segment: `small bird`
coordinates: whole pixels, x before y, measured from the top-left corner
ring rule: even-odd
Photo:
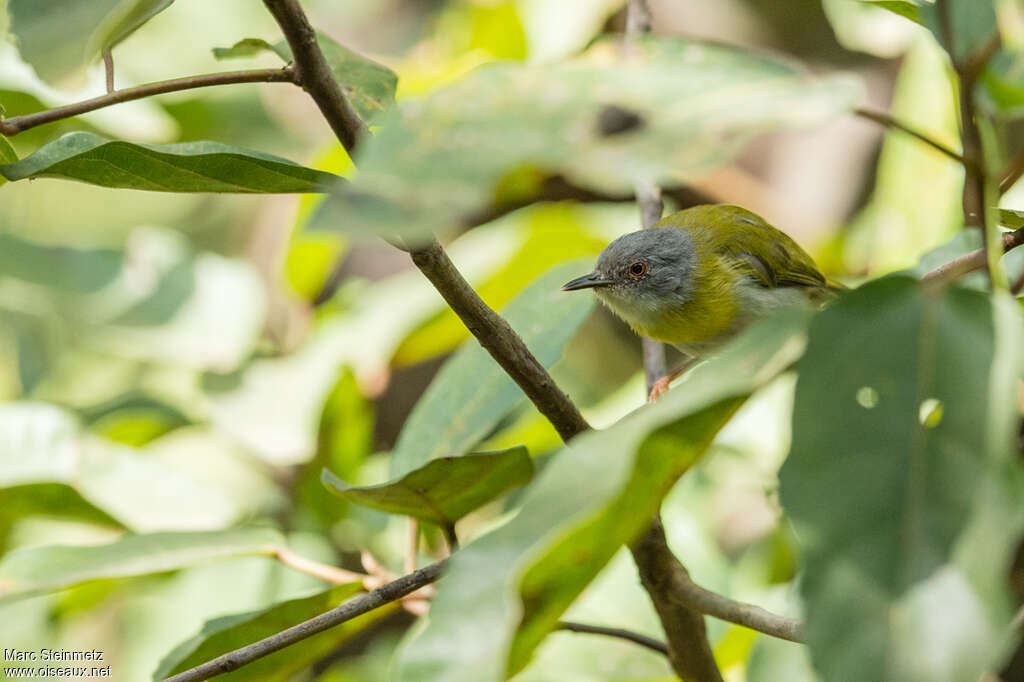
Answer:
[[[844,287],[825,278],[809,255],[796,242],[751,211],[732,205],[698,205],[667,216],[650,228],[621,236],[602,251],[594,271],[564,284],[563,292],[592,288],[599,299],[640,334],[671,344],[695,360],[709,355],[751,323],[782,307],[824,303]],[[683,370],[661,379],[650,393],[653,402]]]

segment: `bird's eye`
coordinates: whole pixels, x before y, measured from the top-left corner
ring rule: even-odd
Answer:
[[[639,278],[645,275],[647,271],[647,265],[641,261],[637,261],[632,263],[629,267],[629,272],[631,276],[635,278]]]

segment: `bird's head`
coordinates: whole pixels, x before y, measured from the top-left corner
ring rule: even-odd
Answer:
[[[601,253],[594,271],[565,284],[561,290],[568,291],[592,288],[597,296],[616,313],[634,326],[647,326],[652,317],[659,317],[665,310],[675,308],[691,299],[694,285],[694,274],[697,263],[697,250],[689,230],[667,226],[630,233],[615,240]]]

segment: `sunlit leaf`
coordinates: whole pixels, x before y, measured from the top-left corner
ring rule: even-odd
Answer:
[[[343,93],[363,120],[369,122],[379,114],[392,107],[398,78],[392,70],[347,48],[321,32],[317,32],[317,41],[336,81],[341,85]],[[286,41],[280,41],[271,48],[286,61],[291,63],[292,57],[290,47]]]
[[[28,596],[42,592],[60,590],[86,581],[109,578],[119,578],[164,572],[203,562],[237,556],[271,554],[284,543],[280,534],[273,530],[252,528],[209,532],[183,533],[158,533],[147,535],[128,535],[112,543],[98,546],[45,546],[25,548],[8,553],[0,562],[0,599]]]
[[[212,142],[192,142],[163,145],[136,144],[108,139],[86,132],[68,133],[21,160],[0,166],[0,174],[12,181],[30,178],[53,177],[74,180],[107,187],[169,192],[284,193],[322,192],[339,180],[336,176],[304,167],[282,158]]]
[[[23,60],[31,64],[41,78],[48,81],[56,81],[75,73],[99,57],[102,51],[109,49],[125,39],[152,17],[172,4],[173,0],[91,0],[84,2],[77,0],[8,0],[7,7],[11,21],[10,30],[16,37]]]
[[[449,359],[435,377],[404,424],[392,455],[391,468],[393,476],[401,476],[438,457],[458,456],[467,452],[485,437],[523,398],[522,391],[485,350],[476,341],[469,341]],[[563,347],[592,309],[593,297],[568,295],[558,289],[571,276],[587,269],[583,263],[575,261],[550,270],[513,300],[503,311],[503,315],[541,363],[547,368],[561,357]]]
[[[825,682],[856,678],[939,682],[979,678],[1001,652],[1001,639],[1012,613],[1002,579],[1024,521],[1024,475],[1013,446],[1017,428],[1016,395],[1022,334],[1019,309],[1011,303],[961,288],[933,289],[905,277],[891,277],[861,286],[824,311],[812,325],[807,353],[800,362],[794,410],[792,450],[781,472],[781,499],[801,544],[805,570],[800,587],[806,603],[807,636],[815,666]],[[942,629],[926,625],[942,618]]]
[[[0,164],[8,164],[18,161],[18,157],[15,151],[5,137],[0,134]],[[0,176],[0,186],[7,182],[6,178]],[[0,116],[4,115],[2,109],[0,109]]]
[[[467,514],[512,489],[528,482],[533,474],[533,464],[525,447],[518,447],[503,451],[470,454],[462,456],[437,458],[397,480],[378,485],[359,487],[349,485],[327,470],[323,470],[323,482],[332,492],[353,503],[396,514],[401,514],[443,526],[450,526]]]
[[[136,447],[142,446],[174,429],[184,426],[192,421],[175,407],[145,394],[134,392],[121,395],[111,400],[87,407],[79,411],[90,431],[112,441]]]
[[[494,531],[480,537],[454,555],[448,575],[432,605],[429,622],[406,642],[399,660],[398,681],[488,682],[502,680],[525,665],[534,648],[554,627],[562,613],[623,544],[632,540],[645,528],[673,483],[704,454],[714,435],[753,390],[785,370],[802,351],[807,314],[795,311],[777,316],[750,331],[731,348],[695,371],[657,404],[641,408],[606,430],[579,435],[554,456],[522,496],[522,507],[514,518]],[[458,640],[458,648],[443,644]]]
[[[464,222],[488,203],[501,179],[525,166],[561,173],[585,187],[616,193],[632,191],[637,181],[686,181],[702,175],[731,159],[755,134],[775,129],[820,123],[853,107],[861,95],[858,83],[840,74],[815,79],[788,62],[736,48],[671,38],[651,38],[638,44],[626,59],[620,40],[603,40],[582,56],[551,65],[491,64],[478,69],[460,81],[419,101],[409,101],[381,122],[381,130],[361,147],[355,184],[333,195],[313,218],[313,226],[350,231],[417,236]]]
[[[179,645],[164,657],[152,678],[158,680],[188,669],[228,652],[264,638],[332,609],[362,590],[361,584],[355,583],[337,586],[313,595],[282,602],[262,611],[225,616],[207,622],[199,633]],[[397,603],[391,603],[315,635],[285,649],[261,658],[221,677],[225,680],[252,680],[260,682],[289,679],[322,658],[343,643],[398,608]]]

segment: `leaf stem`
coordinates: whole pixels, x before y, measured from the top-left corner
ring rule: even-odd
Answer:
[[[114,92],[115,88],[114,73],[114,64],[111,52],[109,48],[102,52],[103,64],[104,62],[105,80],[106,92],[109,94]]]
[[[11,137],[31,128],[69,118],[121,103],[168,93],[229,84],[267,82],[295,83],[294,74],[291,66],[277,69],[261,69],[208,74],[156,82],[114,91],[107,94],[71,104],[42,111],[0,120],[0,134]]]
[[[329,565],[302,556],[285,547],[277,548],[273,556],[283,564],[295,570],[334,584],[343,584],[355,582],[362,583],[370,576]]]
[[[442,523],[440,526],[446,540],[450,554],[456,552],[459,546],[459,542],[456,531],[454,522],[450,522],[446,523]]]
[[[987,250],[983,247],[955,259],[938,267],[922,276],[922,281],[937,284],[950,282],[968,273],[985,267],[987,262]],[[1011,232],[1003,233],[1000,237],[1003,253],[1024,245],[1024,227]]]

